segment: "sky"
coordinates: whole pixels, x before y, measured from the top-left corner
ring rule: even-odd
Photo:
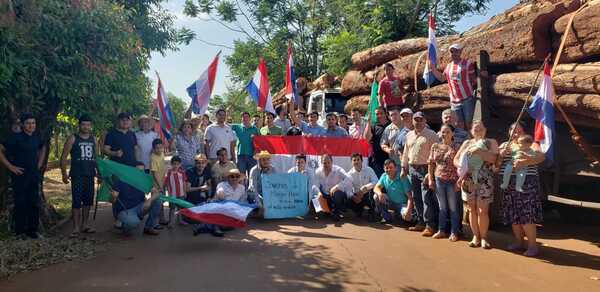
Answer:
[[[210,45],[205,42],[232,47],[235,40],[246,38],[242,33],[232,31],[211,20],[205,14],[195,18],[186,17],[183,13],[184,0],[170,0],[162,5],[177,17],[176,22],[176,27],[187,27],[196,33],[196,39],[186,46],[181,46],[179,51],[167,52],[164,56],[157,53],[152,54],[148,75],[155,84],[156,79],[155,70],[159,73],[164,87],[167,92],[171,92],[189,104],[190,100],[185,89],[194,82],[208,66],[218,51],[222,50],[222,57],[232,53],[231,49]],[[519,0],[493,0],[490,4],[487,12],[483,15],[467,15],[457,22],[455,28],[459,32],[463,32],[474,26],[484,22],[493,16],[517,4]],[[218,68],[213,94],[224,94],[227,90],[229,70],[221,58]]]

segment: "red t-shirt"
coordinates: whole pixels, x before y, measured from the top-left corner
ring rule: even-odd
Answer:
[[[384,77],[379,84],[378,95],[381,96],[385,107],[397,105],[403,105],[404,103],[403,94],[403,90],[401,84],[401,79],[394,77],[390,78]]]

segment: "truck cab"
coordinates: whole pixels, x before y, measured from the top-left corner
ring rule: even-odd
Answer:
[[[325,117],[326,113],[334,112],[337,113],[343,113],[347,101],[345,97],[342,96],[340,92],[340,88],[332,88],[330,89],[316,90],[311,93],[308,99],[307,104],[307,114],[315,111],[319,113],[319,124],[323,126],[325,123]]]

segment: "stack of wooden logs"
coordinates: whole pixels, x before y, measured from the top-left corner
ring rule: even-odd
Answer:
[[[546,56],[556,54],[571,15],[585,3],[579,0],[556,0],[552,1],[533,1],[523,2],[458,36],[438,37],[438,62],[440,71],[451,60],[447,49],[453,42],[463,45],[463,56],[476,62],[481,50],[485,50],[489,55],[488,71],[492,94],[490,104],[500,110],[516,115],[522,107],[538,69]],[[569,37],[566,41],[559,65],[556,70],[553,80],[558,102],[575,124],[600,128],[600,0],[588,1],[587,6],[575,15]],[[383,65],[389,62],[393,64],[397,75],[405,80],[406,92],[414,92],[414,79],[416,66],[417,86],[423,101],[422,109],[426,111],[438,111],[449,106],[447,85],[439,83],[427,89],[421,78],[425,63],[426,38],[416,38],[385,44],[352,55],[353,68],[347,72],[341,83],[342,95],[349,98],[346,110],[356,107],[366,110],[372,81],[383,79]]]

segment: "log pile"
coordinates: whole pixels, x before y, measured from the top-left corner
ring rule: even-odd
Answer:
[[[547,55],[555,56],[570,18],[582,5],[588,5],[576,14],[558,66],[553,79],[558,101],[575,124],[600,128],[600,0],[584,2],[579,0],[546,0],[523,1],[519,4],[460,35],[442,37],[438,37],[438,66],[441,71],[451,60],[447,49],[453,42],[463,45],[463,57],[476,62],[481,50],[485,50],[489,54],[488,75],[492,93],[490,104],[507,113],[512,114],[521,109],[540,66]],[[421,78],[425,63],[424,55],[426,42],[421,38],[414,38],[386,44],[357,53],[352,58],[353,68],[346,73],[341,84],[342,94],[349,98],[346,110],[356,107],[366,110],[372,81],[383,79],[383,65],[387,62],[393,64],[399,77],[405,79],[407,98],[414,98],[414,73],[416,68],[419,93],[423,101],[421,109],[434,113],[449,106],[447,85],[440,83],[426,90]]]
[[[330,88],[334,88],[339,86],[340,80],[335,76],[329,73],[325,73],[310,83],[306,78],[302,77],[296,79],[296,85],[298,94],[302,100],[302,101],[309,96],[312,92],[316,90],[320,90]],[[283,88],[273,95],[273,104],[275,108],[285,103],[286,102],[285,93],[285,88]]]

